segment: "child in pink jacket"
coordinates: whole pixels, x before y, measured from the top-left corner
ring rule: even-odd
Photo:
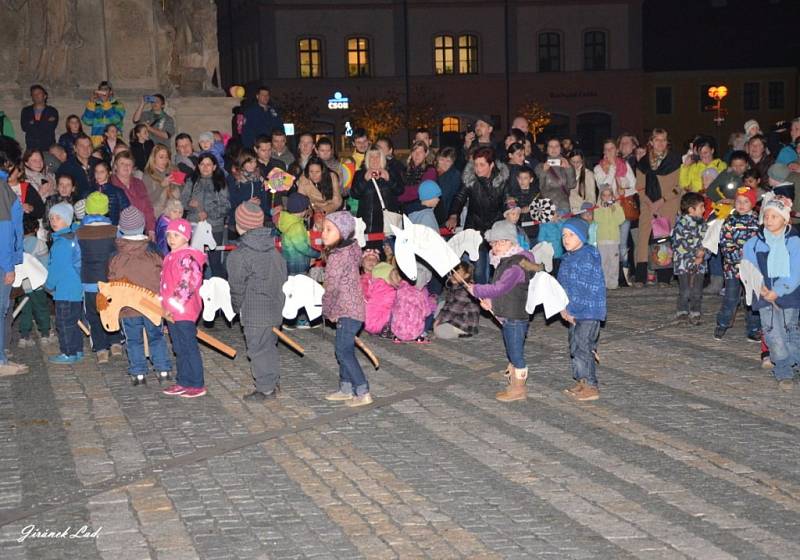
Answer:
[[[167,228],[167,242],[171,251],[164,259],[161,277],[160,293],[164,310],[170,320],[167,324],[177,362],[177,371],[176,384],[163,390],[164,394],[192,398],[205,395],[203,364],[196,336],[196,322],[202,310],[202,299],[198,293],[203,281],[203,267],[206,262],[205,254],[188,246],[192,231],[190,223],[183,219],[171,220]]]

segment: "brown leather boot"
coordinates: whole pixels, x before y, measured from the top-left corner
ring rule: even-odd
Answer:
[[[507,383],[509,382],[510,373],[513,369],[513,365],[509,362],[507,366],[504,371],[497,371],[490,373],[487,377],[490,379],[497,381],[501,381]]]
[[[528,371],[528,368],[517,369],[512,367],[511,372],[510,381],[508,387],[503,391],[496,393],[496,400],[503,402],[511,402],[519,400],[523,400],[527,398],[527,390],[526,383]]]

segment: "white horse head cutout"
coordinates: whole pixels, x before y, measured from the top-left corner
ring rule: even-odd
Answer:
[[[553,268],[554,249],[551,243],[546,241],[544,241],[535,245],[531,250],[536,262],[544,265],[546,272],[551,272]]]
[[[216,277],[212,277],[204,281],[199,291],[199,294],[203,300],[203,321],[213,321],[218,310],[221,310],[228,321],[231,322],[236,314],[232,306],[231,300],[230,287],[226,279]]]
[[[285,298],[285,302],[282,312],[282,316],[287,319],[292,319],[296,318],[300,308],[305,308],[306,313],[310,322],[318,319],[321,315],[322,296],[324,295],[324,288],[317,282],[308,276],[301,274],[289,276],[282,288]]]
[[[465,229],[453,235],[447,244],[459,259],[466,251],[470,260],[474,262],[479,260],[479,249],[483,239],[481,235],[477,230],[471,229]]]
[[[201,221],[193,225],[193,229],[192,238],[190,244],[191,247],[200,251],[203,251],[206,246],[212,251],[216,249],[217,245],[214,239],[211,225],[206,221]]]
[[[401,271],[411,280],[416,280],[417,275],[416,256],[420,257],[442,278],[461,261],[438,233],[438,232],[426,226],[412,223],[407,216],[403,216],[404,226],[402,230],[392,225],[392,230],[396,237],[394,252],[396,257],[397,264]]]
[[[15,279],[12,285],[14,288],[22,286],[22,282],[27,279],[30,284],[32,290],[36,290],[45,284],[48,274],[46,267],[35,257],[27,253],[23,253],[23,262],[15,267]]]
[[[355,229],[354,236],[358,243],[359,247],[364,248],[366,244],[366,225],[363,219],[359,217],[355,219],[356,224]]]

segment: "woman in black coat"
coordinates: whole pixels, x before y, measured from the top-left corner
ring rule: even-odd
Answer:
[[[403,193],[404,187],[401,179],[386,169],[386,157],[380,149],[376,147],[369,149],[365,156],[364,167],[356,173],[350,192],[351,196],[359,201],[357,217],[362,218],[366,226],[366,233],[380,233],[384,232],[383,214],[384,204],[387,211],[400,212],[402,207],[396,198]],[[382,246],[382,242],[370,242],[367,246],[378,247]],[[381,205],[381,197],[383,201]]]

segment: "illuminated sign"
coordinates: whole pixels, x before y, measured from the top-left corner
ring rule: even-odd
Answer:
[[[352,137],[353,135],[353,130],[350,122],[348,120],[345,124],[345,134],[344,132],[345,137]]]
[[[283,128],[284,126],[284,131],[287,136],[293,136],[295,133],[295,127],[293,123],[284,123]]]
[[[335,92],[333,98],[328,99],[328,109],[333,110],[344,110],[349,109],[349,98],[343,97],[342,92]]]

